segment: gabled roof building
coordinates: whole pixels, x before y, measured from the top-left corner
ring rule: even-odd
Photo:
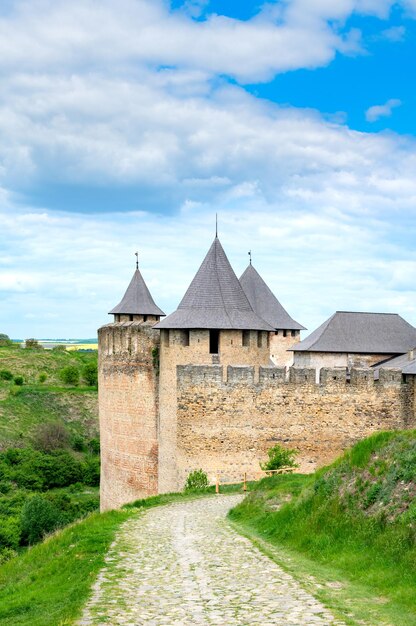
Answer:
[[[337,311],[305,339],[291,348],[294,353],[294,366],[309,366],[313,367],[328,366],[369,366],[394,355],[403,354],[416,345],[416,329],[398,314],[382,313]]]

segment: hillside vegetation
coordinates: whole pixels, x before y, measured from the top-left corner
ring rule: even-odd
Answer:
[[[52,350],[24,349],[15,346],[0,347],[0,450],[13,445],[23,445],[30,442],[34,432],[39,424],[46,421],[51,422],[57,421],[66,424],[70,431],[90,438],[98,436],[98,411],[96,385],[87,384],[82,374],[90,368],[96,368],[97,352],[84,352]],[[79,371],[79,381],[76,385],[63,383],[62,374],[68,367]]]
[[[379,433],[360,442],[331,465],[310,476],[295,475],[267,478],[258,483],[245,501],[231,512],[231,518],[252,536],[259,537],[271,546],[281,546],[296,558],[296,554],[309,558],[309,572],[313,571],[313,562],[330,568],[332,576],[364,587],[368,590],[362,594],[366,601],[352,609],[364,620],[348,622],[410,625],[416,622],[416,431]],[[370,596],[375,596],[380,608],[370,608]]]
[[[42,540],[47,534],[97,509],[99,505],[98,489],[99,481],[99,451],[96,378],[97,372],[97,352],[80,353],[61,350],[23,349],[17,346],[0,346],[0,563],[10,559],[30,545]]]

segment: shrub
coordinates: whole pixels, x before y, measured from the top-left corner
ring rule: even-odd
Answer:
[[[74,458],[69,452],[62,450],[58,450],[44,456],[41,463],[41,469],[44,482],[44,488],[66,487],[74,483],[82,481],[82,464]]]
[[[14,377],[14,381],[15,385],[20,386],[21,386],[25,383],[24,382],[23,376],[19,375]]]
[[[47,378],[47,374],[44,372],[43,372],[39,374],[39,381],[40,383],[44,383],[45,382]]]
[[[17,552],[11,548],[5,547],[4,548],[0,548],[0,565],[4,564],[5,563],[16,556],[17,556]]]
[[[84,438],[80,434],[76,433],[71,436],[71,446],[73,450],[81,452],[85,451],[86,445]]]
[[[61,523],[61,516],[59,511],[56,506],[40,495],[36,495],[25,502],[21,512],[21,517],[22,541],[27,544],[32,544],[42,539],[46,534],[51,532],[57,528]]]
[[[0,334],[0,347],[6,347],[12,345],[12,342],[7,334],[1,333]]]
[[[5,517],[0,517],[0,549],[7,547],[8,548],[15,549],[19,546],[21,534],[20,521],[18,517],[9,516]]]
[[[192,491],[203,490],[208,487],[208,478],[206,473],[201,469],[195,470],[190,473],[187,478],[185,485],[185,491]]]
[[[98,373],[97,364],[96,362],[90,362],[85,365],[82,370],[82,375],[84,379],[88,386],[97,386]]]
[[[10,381],[13,379],[13,375],[11,371],[3,369],[1,370],[0,371],[0,379],[3,380]]]
[[[47,422],[38,426],[34,436],[34,444],[35,448],[44,452],[48,452],[59,449],[65,448],[69,442],[69,435],[64,425],[58,422]]]
[[[33,338],[30,338],[25,340],[25,347],[28,349],[36,349],[40,350],[44,348],[41,346],[43,345],[39,344],[38,340],[37,340]]]
[[[88,443],[88,448],[91,453],[95,455],[99,455],[100,453],[100,442],[98,438],[92,438]]]
[[[268,454],[269,460],[265,463],[260,463],[261,469],[265,471],[270,470],[276,470],[285,467],[298,467],[298,465],[295,461],[295,457],[298,453],[298,451],[294,449],[289,449],[277,444],[268,450]]]
[[[55,346],[52,349],[53,352],[66,352],[66,346],[63,344],[59,344]]]
[[[87,458],[82,468],[82,480],[84,484],[91,486],[99,486],[100,482],[100,461],[97,456],[87,457]]]
[[[64,384],[75,386],[77,386],[79,383],[80,376],[78,368],[75,366],[68,366],[59,371],[59,376]]]

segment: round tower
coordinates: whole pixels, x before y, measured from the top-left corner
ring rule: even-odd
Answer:
[[[99,408],[101,451],[101,469],[100,502],[102,511],[119,507],[125,503],[156,494],[158,489],[158,441],[157,432],[158,410],[158,357],[160,332],[151,328],[164,314],[154,301],[137,266],[133,277],[122,300],[110,313],[114,315],[114,322],[98,329],[99,380]]]
[[[186,463],[187,451],[181,446],[177,416],[178,397],[177,376],[177,365],[222,365],[225,379],[228,366],[254,366],[258,378],[258,368],[269,364],[269,335],[274,329],[254,312],[232,268],[217,236],[176,311],[155,326],[161,331],[160,359],[159,462],[159,493],[182,489],[187,473]]]

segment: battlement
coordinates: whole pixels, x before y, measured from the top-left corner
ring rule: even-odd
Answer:
[[[177,365],[178,384],[212,384],[233,386],[234,385],[255,385],[261,387],[272,387],[282,385],[290,387],[298,387],[315,389],[332,388],[359,388],[372,387],[376,388],[385,387],[398,387],[405,384],[400,370],[396,369],[383,368],[379,370],[379,380],[374,380],[374,370],[370,368],[353,368],[349,371],[345,368],[322,368],[318,370],[311,368],[290,367],[290,368],[267,366],[257,368],[253,366],[228,366],[225,371],[222,365]]]

